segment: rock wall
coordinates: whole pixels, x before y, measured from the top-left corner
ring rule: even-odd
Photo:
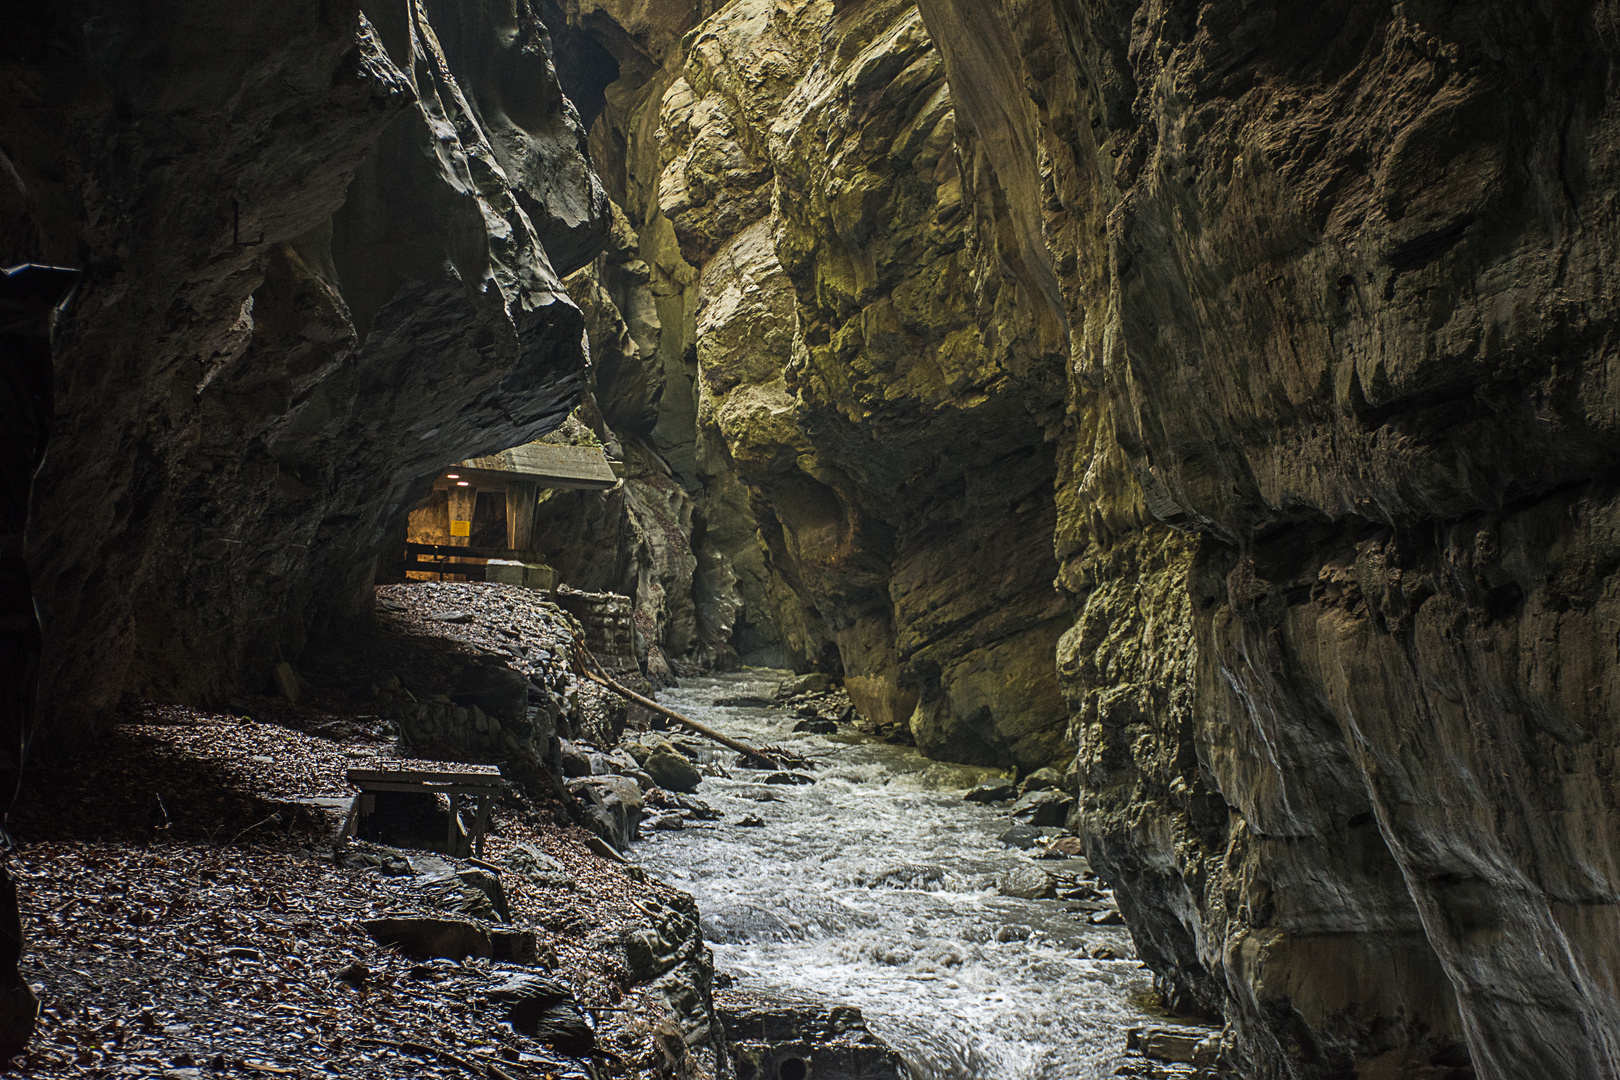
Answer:
[[[0,106],[0,263],[31,259],[85,267],[84,286],[58,333],[55,428],[26,541],[46,633],[41,695],[45,739],[68,740],[93,725],[124,692],[199,700],[265,679],[275,659],[295,660],[309,632],[366,615],[373,555],[441,465],[528,440],[562,421],[584,385],[583,319],[558,278],[593,257],[608,226],[605,198],[584,154],[584,134],[552,71],[547,34],[527,0],[499,10],[415,0],[276,4],[262,9],[174,0],[150,9],[89,0],[33,4],[3,50],[7,91]]]
[[[868,721],[907,732],[933,754],[1032,768],[1065,758],[1065,710],[1051,666],[1052,649],[1071,620],[1053,588],[1054,444],[1065,410],[1063,328],[1047,307],[981,269],[953,141],[953,106],[938,53],[909,3],[735,2],[708,13],[693,9],[683,43],[670,25],[658,34],[638,7],[601,4],[566,19],[614,53],[624,75],[608,88],[590,145],[636,236],[634,265],[658,318],[640,353],[663,388],[651,414],[602,400],[664,464],[692,499],[694,641],[711,660],[727,653],[838,669]],[[614,296],[625,329],[602,339],[635,339],[623,291]]]
[[[1610,5],[1166,4],[919,0],[956,92],[961,144],[1000,194],[976,209],[1011,277],[1027,292],[1057,297],[1071,336],[1071,414],[1060,467],[1058,553],[1080,615],[1058,652],[1078,745],[1082,827],[1094,862],[1112,878],[1143,953],[1174,997],[1227,1017],[1255,1076],[1613,1077],[1619,1074],[1613,745],[1612,347],[1615,9]]]

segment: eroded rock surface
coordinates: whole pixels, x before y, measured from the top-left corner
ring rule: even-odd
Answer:
[[[594,150],[624,164],[606,186],[622,199],[639,258],[604,261],[580,291],[612,295],[619,322],[597,333],[617,358],[637,336],[631,294],[605,285],[635,267],[658,311],[658,340],[642,335],[641,356],[662,355],[663,384],[656,410],[628,406],[652,391],[657,372],[618,362],[602,411],[616,435],[630,429],[646,448],[640,473],[659,462],[690,497],[691,582],[660,578],[664,597],[691,589],[696,632],[683,638],[692,655],[840,668],[850,697],[873,727],[902,731],[937,756],[1034,768],[1067,760],[1065,714],[1050,656],[1069,619],[1052,587],[1053,441],[1064,415],[1063,336],[1050,311],[979,270],[953,140],[953,105],[939,54],[909,3],[735,2],[694,23],[680,50],[662,52],[656,75],[637,67],[623,35],[597,34],[626,68],[591,138]],[[624,521],[640,518],[634,484],[626,484]],[[617,549],[656,552],[660,545],[636,540]],[[643,573],[636,597],[657,594]],[[661,516],[681,522],[678,499]],[[628,28],[636,13],[613,14]]]
[[[605,198],[584,154],[583,133],[552,72],[546,31],[526,0],[500,14],[382,0],[358,6],[292,3],[262,10],[180,2],[156,17],[95,3],[38,4],[5,56],[3,256],[85,266],[80,302],[59,329],[55,428],[27,539],[48,643],[42,669],[42,739],[70,740],[126,692],[196,701],[267,681],[272,663],[296,660],[309,632],[368,612],[372,558],[432,473],[444,464],[521,442],[560,422],[583,386],[582,319],[558,277],[592,256],[607,225]]]
[[[1057,285],[1073,348],[1071,412],[1059,487],[1061,581],[1082,607],[1058,654],[1074,717],[1088,853],[1114,882],[1146,959],[1187,1002],[1225,1013],[1256,1076],[1329,1077],[1357,1068],[1404,1076],[1430,1069],[1494,1077],[1615,1076],[1620,1069],[1611,971],[1619,945],[1607,925],[1616,900],[1606,704],[1615,665],[1591,643],[1612,639],[1606,547],[1612,433],[1606,303],[1615,230],[1607,194],[1615,165],[1606,6],[1421,8],[1344,3],[1326,9],[1210,2],[1187,7],[921,0],[931,33],[945,55],[969,150],[992,169],[1003,198],[989,212],[1006,265]]]

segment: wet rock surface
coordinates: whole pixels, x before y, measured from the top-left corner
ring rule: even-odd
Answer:
[[[869,1031],[859,1009],[810,1001],[796,1003],[773,998],[758,999],[730,990],[716,996],[716,1005],[731,1041],[734,1066],[738,1080],[777,1080],[784,1077],[834,1076],[851,1080],[892,1080],[906,1076],[905,1064],[898,1054]]]

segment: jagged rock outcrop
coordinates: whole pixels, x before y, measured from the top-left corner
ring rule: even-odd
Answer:
[[[919,0],[957,92],[964,142],[1001,194],[980,212],[1025,290],[1057,287],[1075,353],[1058,548],[1082,614],[1059,652],[1075,718],[1087,853],[1113,880],[1144,955],[1174,992],[1227,1016],[1255,1076],[1613,1077],[1620,1074],[1612,915],[1618,903],[1610,755],[1615,633],[1607,520],[1612,496],[1612,189],[1615,165],[1612,6],[1158,4]]]
[[[86,267],[80,302],[58,330],[57,426],[38,486],[27,543],[46,631],[42,693],[47,737],[65,740],[106,712],[121,692],[206,699],[263,678],[276,658],[295,659],[309,631],[369,611],[370,560],[429,475],[446,463],[520,443],[561,422],[584,384],[583,320],[558,278],[593,256],[608,225],[605,196],[584,155],[584,133],[552,74],[547,34],[527,0],[500,10],[395,0],[250,9],[179,1],[154,14],[115,5],[68,0],[37,5],[6,49],[0,261],[40,259]]]
[[[643,64],[602,21],[641,15],[602,4],[570,24],[593,31],[626,70],[591,136],[594,153],[624,166],[607,181],[639,235],[638,252],[659,311],[666,380],[651,443],[694,497],[695,603],[703,641],[731,636],[736,651],[838,667],[863,713],[876,724],[907,729],[933,754],[1033,768],[1064,757],[1064,709],[1051,666],[1053,647],[1069,621],[1051,582],[1053,438],[1063,420],[1062,327],[1047,308],[978,269],[953,144],[953,107],[938,55],[909,3],[738,2],[693,25],[682,48]],[[691,429],[691,449],[675,433]]]

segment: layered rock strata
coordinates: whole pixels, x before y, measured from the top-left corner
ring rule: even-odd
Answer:
[[[659,335],[640,355],[662,357],[663,393],[638,435],[691,497],[695,636],[710,655],[766,655],[841,670],[852,698],[872,723],[905,728],[932,754],[1035,768],[1066,757],[1063,707],[1050,656],[1069,619],[1052,587],[1053,439],[1063,422],[1062,327],[1046,307],[980,269],[953,143],[953,105],[939,56],[910,4],[730,3],[691,29],[682,46],[641,63],[627,44],[638,15],[602,4],[574,21],[616,54],[625,75],[609,89],[591,143],[637,237],[634,265],[655,301]],[[602,401],[602,410],[637,425],[637,410]],[[623,315],[624,333],[593,335],[635,340],[634,318]]]
[[[551,70],[546,32],[525,0],[500,12],[398,0],[251,10],[182,1],[153,17],[116,6],[66,1],[35,6],[6,50],[0,262],[36,258],[86,268],[80,303],[58,329],[57,424],[38,486],[27,546],[46,627],[41,699],[46,732],[62,741],[88,726],[125,692],[204,700],[266,677],[271,662],[295,659],[309,631],[368,612],[371,557],[441,465],[519,443],[560,422],[584,385],[583,321],[558,277],[593,256],[607,225],[604,198],[582,150],[583,133]]]

